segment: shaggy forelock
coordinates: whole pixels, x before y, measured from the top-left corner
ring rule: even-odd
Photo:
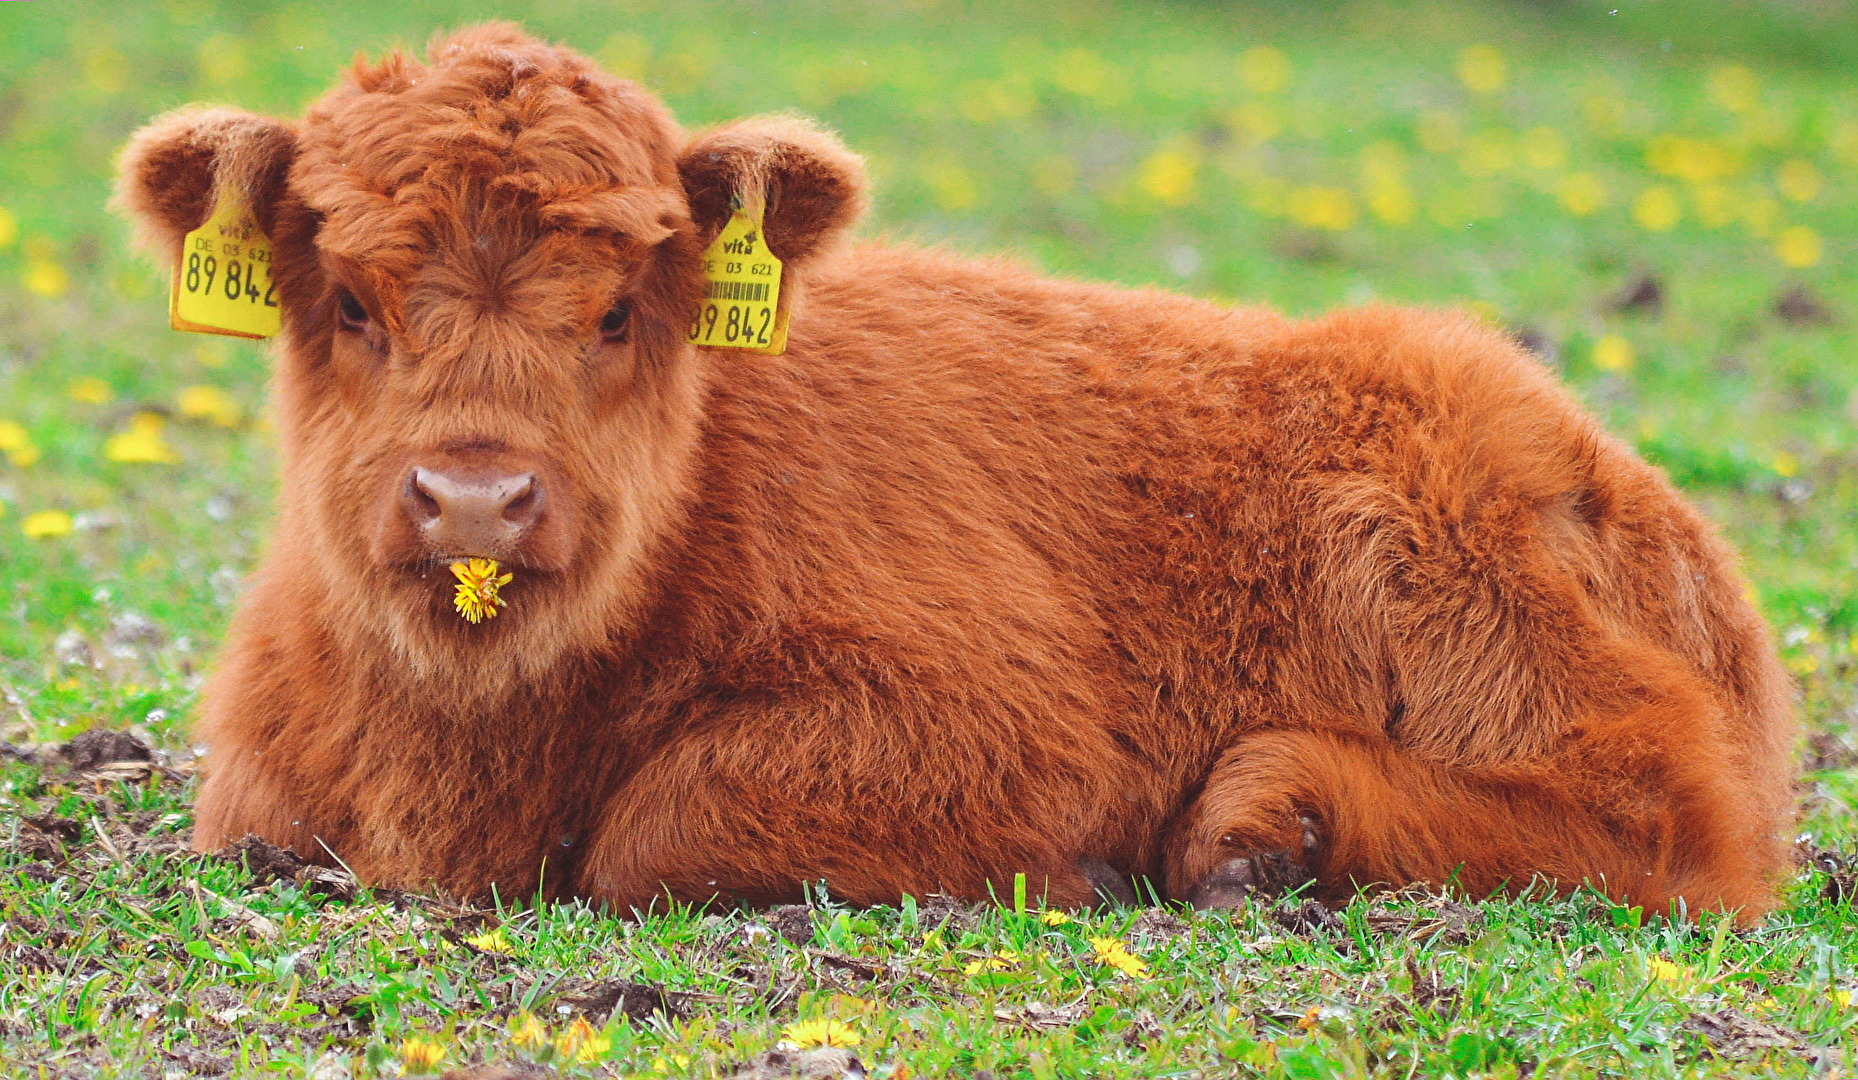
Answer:
[[[324,219],[319,244],[326,253],[369,264],[382,277],[402,275],[457,229],[460,206],[526,221],[536,228],[602,233],[649,245],[663,238],[682,211],[675,160],[683,135],[664,107],[637,86],[605,75],[569,51],[529,40],[509,24],[490,24],[434,42],[425,65],[396,50],[374,65],[359,60],[342,84],[308,111],[292,184]]]

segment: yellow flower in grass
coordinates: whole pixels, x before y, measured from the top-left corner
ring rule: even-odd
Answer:
[[[556,1051],[559,1059],[567,1063],[584,1064],[598,1060],[610,1051],[612,1042],[611,1037],[601,1033],[584,1017],[576,1017],[556,1040]]]
[[[221,427],[236,427],[242,419],[242,408],[225,390],[209,385],[196,385],[184,388],[176,398],[176,408],[182,416],[191,419],[206,419]]]
[[[1620,334],[1607,334],[1598,339],[1593,346],[1592,359],[1594,365],[1604,371],[1619,372],[1631,368],[1635,360],[1634,350],[1630,342]]]
[[[1044,925],[1054,927],[1066,925],[1075,921],[1072,915],[1065,912],[1056,910],[1047,910],[1040,913],[1040,920]]]
[[[1149,156],[1142,164],[1139,171],[1138,182],[1143,191],[1162,204],[1173,207],[1184,206],[1192,202],[1198,165],[1195,156],[1180,147],[1164,147]]]
[[[66,393],[71,400],[84,404],[95,405],[105,405],[113,399],[113,392],[109,384],[101,378],[90,376],[76,379],[67,384]]]
[[[1828,1000],[1836,1007],[1840,1009],[1849,1009],[1852,1005],[1854,999],[1852,990],[1834,988],[1828,991]]]
[[[1632,209],[1633,219],[1640,227],[1648,231],[1659,232],[1668,231],[1676,226],[1681,219],[1682,211],[1676,196],[1669,187],[1655,186],[1644,191],[1634,202]]]
[[[107,460],[119,463],[148,463],[171,464],[180,461],[179,456],[163,440],[164,419],[158,415],[142,411],[131,418],[128,430],[113,435],[105,442],[103,453]]]
[[[0,420],[0,450],[14,466],[24,468],[36,463],[41,455],[39,447],[33,442],[24,426],[15,421]]]
[[[458,580],[454,601],[455,607],[460,615],[473,624],[494,616],[508,603],[499,596],[500,589],[512,580],[512,574],[498,574],[499,565],[496,560],[472,558],[467,561],[453,562],[450,568]]]
[[[1238,64],[1240,78],[1246,89],[1254,93],[1269,94],[1280,92],[1288,86],[1291,78],[1291,64],[1286,54],[1275,46],[1261,45],[1249,49],[1240,56]]]
[[[513,953],[513,947],[501,927],[497,927],[476,935],[468,936],[463,939],[465,943],[481,951],[504,954]]]
[[[546,1026],[531,1012],[524,1010],[511,1017],[509,1024],[509,1035],[511,1043],[521,1049],[532,1052],[547,1044],[550,1038]]]
[[[1118,938],[1090,938],[1089,942],[1099,963],[1117,970],[1133,978],[1144,979],[1150,977],[1147,962],[1129,952],[1125,943]]]
[[[52,299],[61,296],[69,289],[70,283],[69,275],[61,265],[47,256],[28,259],[22,282],[28,291],[41,297]]]
[[[21,528],[24,536],[30,539],[49,539],[70,535],[74,528],[74,521],[70,514],[59,510],[45,510],[30,514],[23,519]]]
[[[1820,238],[1814,230],[1805,226],[1791,226],[1781,231],[1775,243],[1776,254],[1785,265],[1795,268],[1811,267],[1820,261],[1822,254],[1822,246]]]
[[[402,1040],[397,1053],[404,1073],[415,1074],[435,1071],[446,1052],[444,1045],[431,1037],[415,1035]]]
[[[1577,217],[1589,217],[1605,206],[1607,198],[1605,186],[1595,174],[1587,172],[1578,172],[1569,175],[1560,182],[1557,189],[1557,197],[1563,207],[1571,214]]]
[[[1692,968],[1681,967],[1665,959],[1648,959],[1644,964],[1644,973],[1669,987],[1688,987],[1696,974]]]
[[[990,971],[1010,970],[1019,964],[1020,958],[1016,952],[1008,950],[997,954],[972,961],[964,966],[964,974],[970,977]]]
[[[850,1025],[834,1019],[822,1018],[798,1022],[783,1028],[783,1038],[803,1049],[819,1047],[854,1047],[861,1043],[862,1037],[858,1031]]]
[[[1508,65],[1502,54],[1495,48],[1487,45],[1473,45],[1462,50],[1458,58],[1457,71],[1461,82],[1469,89],[1476,93],[1493,93],[1505,85],[1508,75]]]

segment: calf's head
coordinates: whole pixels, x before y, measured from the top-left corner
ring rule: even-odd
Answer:
[[[272,240],[283,323],[273,392],[283,458],[283,511],[272,572],[294,573],[334,623],[378,632],[416,669],[440,670],[465,651],[496,646],[514,669],[546,667],[568,650],[605,639],[646,597],[639,570],[676,529],[702,421],[709,356],[684,343],[702,289],[699,254],[727,220],[734,197],[766,204],[764,234],[795,287],[863,208],[861,165],[832,137],[792,117],[741,121],[688,139],[660,104],[636,85],[604,75],[578,56],[495,23],[437,41],[422,64],[400,53],[357,66],[298,123],[219,108],[185,110],[154,121],[131,141],[122,159],[118,197],[145,245],[170,265],[222,193],[244,199]],[[446,564],[465,556],[497,558],[516,575],[505,615],[472,627],[451,614]]]

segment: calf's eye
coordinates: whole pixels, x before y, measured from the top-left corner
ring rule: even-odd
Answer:
[[[338,292],[338,305],[340,318],[344,329],[359,331],[365,329],[369,320],[366,310],[350,291],[343,289]]]
[[[631,303],[622,300],[616,303],[602,318],[599,328],[602,340],[606,342],[624,342],[627,337],[627,329],[631,312]]]

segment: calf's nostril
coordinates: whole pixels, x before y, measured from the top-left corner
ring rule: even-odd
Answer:
[[[416,522],[424,524],[442,517],[443,508],[442,503],[430,484],[431,474],[423,468],[415,468],[408,477],[403,492],[403,499],[410,517]]]
[[[504,520],[520,527],[526,527],[534,523],[540,515],[543,501],[542,489],[533,476],[526,474],[512,479],[509,485],[509,494],[503,505],[501,513]]]

